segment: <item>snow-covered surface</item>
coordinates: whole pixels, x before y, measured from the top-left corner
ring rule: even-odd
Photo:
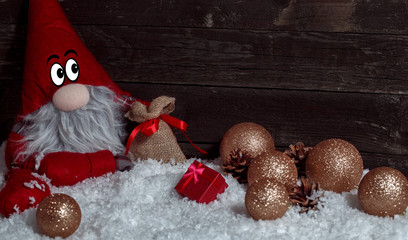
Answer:
[[[152,160],[137,162],[133,170],[126,172],[119,172],[94,179],[89,179],[74,186],[58,188],[52,186],[52,192],[69,194],[78,202],[82,211],[82,222],[78,229],[69,239],[208,239],[212,240],[221,239],[355,239],[397,239],[404,240],[408,239],[408,216],[397,216],[393,218],[381,218],[365,214],[359,207],[356,189],[349,193],[337,194],[330,192],[325,192],[324,202],[325,206],[318,211],[307,214],[299,214],[296,207],[288,210],[285,216],[273,221],[255,221],[247,213],[244,200],[247,186],[238,184],[236,180],[229,176],[225,177],[229,186],[225,193],[218,195],[218,199],[208,204],[200,204],[182,197],[176,192],[174,188],[189,166],[196,159],[189,159],[187,163],[173,166]],[[0,239],[49,239],[40,233],[35,220],[36,209],[31,209],[19,214],[15,214],[8,218],[0,217]],[[211,161],[199,160],[209,167],[221,172],[220,159]],[[4,164],[4,143],[1,149],[0,175],[6,171]],[[4,181],[1,177],[0,186]]]

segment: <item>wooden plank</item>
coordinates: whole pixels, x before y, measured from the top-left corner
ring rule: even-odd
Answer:
[[[288,27],[292,26],[299,31],[317,31],[340,32],[390,33],[406,33],[408,29],[408,6],[406,0],[395,0],[397,1],[381,0],[366,1],[362,0],[292,0],[287,7],[283,9],[282,14],[276,22],[275,20],[275,25]]]
[[[372,169],[377,167],[386,166],[394,168],[399,170],[404,173],[404,174],[408,179],[408,158],[407,156],[397,155],[388,155],[384,154],[368,153],[363,152],[361,153],[364,163],[364,167],[367,168]]]
[[[408,155],[408,120],[408,96],[394,95],[370,94],[321,92],[277,90],[242,88],[209,87],[151,84],[119,83],[123,88],[128,90],[135,96],[146,100],[150,100],[160,95],[169,95],[177,98],[175,116],[190,124],[188,134],[193,141],[200,143],[216,143],[220,141],[224,133],[234,124],[247,121],[257,122],[269,130],[279,146],[284,146],[301,141],[313,145],[327,138],[340,138],[350,141],[361,151],[366,152],[401,155]],[[176,133],[180,141],[184,138],[181,133]]]
[[[302,33],[292,32],[229,30],[221,29],[169,28],[93,26],[78,26],[78,30],[85,43],[115,80],[120,81],[225,86],[256,87],[260,88],[313,90],[332,91],[408,94],[408,85],[405,80],[408,75],[408,36],[363,34],[326,33],[306,32]],[[0,37],[0,79],[15,79],[21,77],[23,64],[25,33],[14,25],[3,25]]]
[[[176,28],[150,28],[91,26],[80,26],[79,30],[86,43],[114,79],[123,81],[229,86],[336,91],[364,92],[408,94],[406,79],[408,72],[408,36],[303,32],[305,33],[266,31],[217,30],[208,29]]]
[[[387,0],[379,0],[369,1],[359,0],[355,10],[352,17],[354,23],[356,27],[355,31],[358,31],[358,29],[365,29],[369,32],[380,32],[395,33],[402,33],[406,34],[408,31],[408,5],[407,1],[403,0],[395,0],[391,1]]]
[[[0,144],[7,140],[9,134],[15,121],[15,116],[1,114],[0,117],[0,126],[1,124],[0,133]]]
[[[0,139],[0,144],[8,138],[8,135],[14,123],[18,113],[20,105],[21,99],[20,100],[21,92],[21,81],[7,80],[0,80]]]
[[[65,0],[60,2],[70,21],[74,24],[84,24],[140,26],[205,27],[212,28],[245,29],[281,29],[303,31],[324,31],[335,32],[339,31],[377,33],[408,33],[408,8],[405,0],[374,0],[370,1],[358,0],[258,0],[244,1],[226,0],[222,1],[214,0],[192,0],[188,1],[174,0],[147,1],[143,0],[123,0],[119,1],[101,0],[97,1]],[[5,0],[0,2],[0,23],[25,23],[28,1],[18,0]]]
[[[26,37],[25,27],[21,25],[10,25],[0,24],[0,79],[21,79],[23,70],[25,50],[25,41]]]
[[[24,0],[6,0],[0,2],[0,23],[3,24],[26,24],[27,20],[28,10],[28,1]]]
[[[198,0],[183,1],[173,0],[147,1],[139,0],[125,0],[117,1],[103,0],[95,1],[65,0],[60,3],[71,23],[76,24],[130,25],[146,26],[178,26],[201,27],[253,27],[260,24],[266,26],[273,26],[273,20],[278,17],[282,8],[288,5],[289,0],[277,1],[256,0],[252,1],[239,1],[229,0],[221,1],[210,0],[206,1]],[[14,24],[19,23],[24,24],[28,19],[23,15],[27,12],[28,1],[20,0],[6,0],[0,2],[0,9],[5,13],[0,15],[0,23]]]

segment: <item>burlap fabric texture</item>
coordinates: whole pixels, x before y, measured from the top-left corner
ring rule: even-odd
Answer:
[[[174,159],[174,163],[184,163],[186,159],[177,142],[177,140],[170,126],[164,121],[160,119],[158,130],[152,135],[148,137],[139,132],[134,139],[130,147],[129,151],[133,156],[135,160],[138,159],[145,160],[149,158],[167,163]],[[175,109],[175,98],[165,96],[161,96],[156,98],[147,106],[139,102],[135,102],[130,109],[125,115],[125,117],[134,122],[142,123],[152,119],[158,118],[161,115],[168,115]]]

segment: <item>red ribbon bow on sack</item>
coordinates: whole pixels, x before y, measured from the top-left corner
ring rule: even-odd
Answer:
[[[203,154],[207,154],[207,152],[201,149],[192,142],[187,136],[185,132],[186,132],[188,124],[185,122],[179,119],[173,117],[169,115],[160,115],[159,117],[152,119],[142,123],[135,128],[134,129],[131,133],[128,139],[125,154],[127,155],[129,151],[131,144],[138,133],[141,132],[146,136],[148,137],[155,133],[159,128],[159,124],[160,120],[164,121],[171,126],[172,126],[182,131],[182,132],[188,141],[199,151]]]

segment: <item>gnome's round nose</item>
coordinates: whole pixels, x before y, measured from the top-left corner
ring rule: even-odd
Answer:
[[[81,84],[70,84],[62,87],[55,92],[53,96],[52,101],[55,107],[59,110],[67,112],[75,110],[80,108],[84,106],[88,103],[90,97],[89,92],[86,86]]]

